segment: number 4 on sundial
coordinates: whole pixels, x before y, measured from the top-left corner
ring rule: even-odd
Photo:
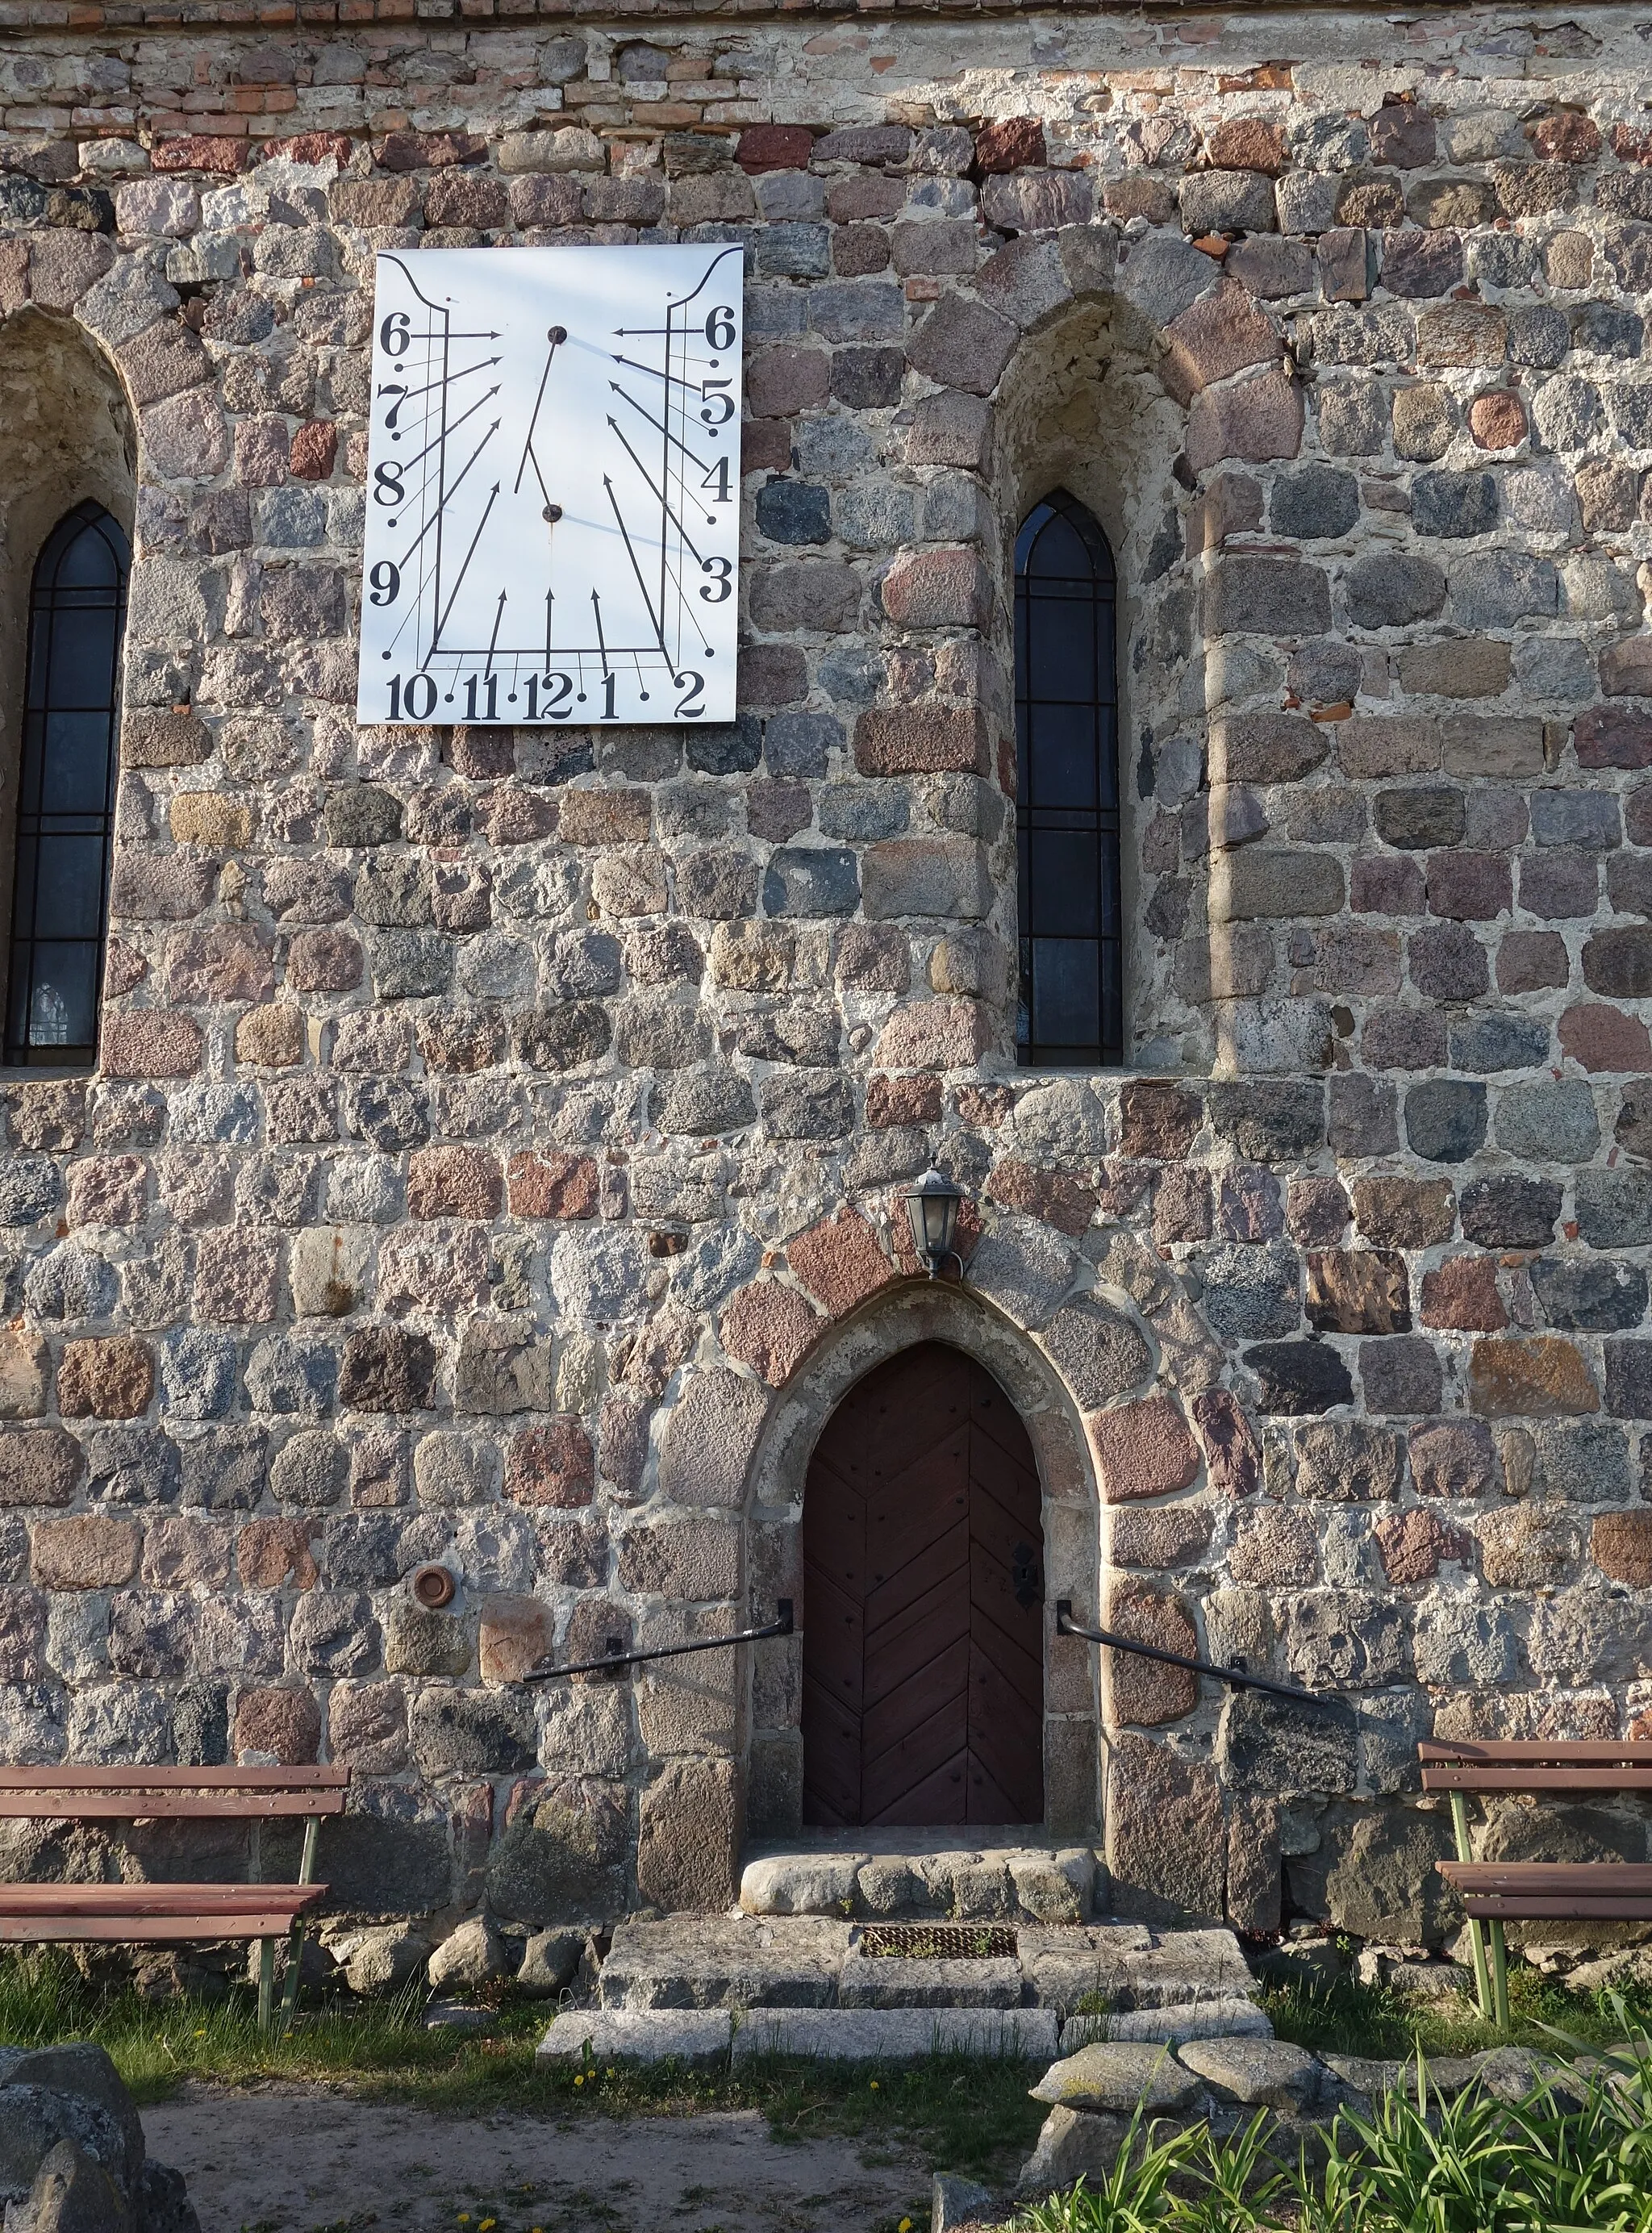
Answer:
[[[735,712],[743,263],[739,246],[642,246],[387,252],[378,256],[357,718],[364,723],[704,723],[732,720]]]

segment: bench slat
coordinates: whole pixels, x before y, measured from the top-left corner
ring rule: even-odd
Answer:
[[[1461,1893],[1467,1915],[1477,1921],[1535,1920],[1652,1920],[1652,1865],[1616,1862],[1590,1864],[1476,1864],[1441,1860],[1435,1866]]]
[[[295,1910],[285,1906],[258,1911],[232,1911],[148,1917],[10,1917],[0,1912],[0,1943],[198,1943],[225,1939],[261,1939],[283,1937],[291,1928]]]
[[[1516,1792],[1652,1789],[1652,1764],[1604,1767],[1581,1764],[1564,1767],[1475,1766],[1426,1765],[1421,1778],[1425,1791],[1512,1791]]]
[[[1488,1894],[1463,1895],[1465,1915],[1476,1921],[1568,1920],[1571,1921],[1652,1920],[1652,1892],[1636,1898],[1632,1896],[1590,1898],[1529,1894],[1505,1898]]]
[[[0,1915],[134,1915],[264,1909],[277,1904],[300,1908],[313,1904],[325,1895],[327,1886],[283,1884],[0,1884]]]
[[[1436,1864],[1439,1872],[1467,1891],[1517,1893],[1530,1891],[1578,1891],[1605,1896],[1609,1882],[1612,1896],[1620,1894],[1652,1895],[1652,1865],[1616,1861],[1589,1863],[1466,1863],[1442,1859]]]
[[[1420,1741],[1418,1753],[1424,1763],[1508,1764],[1548,1761],[1557,1762],[1652,1764],[1652,1741],[1552,1742],[1525,1741],[1494,1743],[1449,1743],[1436,1740]]]
[[[237,1794],[224,1791],[193,1794],[175,1789],[149,1790],[130,1786],[121,1792],[60,1787],[32,1795],[9,1791],[0,1784],[0,1819],[61,1820],[263,1819],[341,1814],[345,1810],[345,1792],[338,1787]]]
[[[346,1788],[352,1771],[345,1768],[316,1766],[239,1768],[220,1767],[107,1767],[83,1765],[0,1768],[0,1790],[73,1788],[100,1789],[279,1789]]]

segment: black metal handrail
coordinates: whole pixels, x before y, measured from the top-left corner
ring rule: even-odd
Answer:
[[[607,1639],[604,1656],[597,1660],[556,1667],[534,1666],[517,1679],[525,1682],[555,1679],[590,1673],[616,1673],[626,1666],[790,1635],[794,1632],[793,1599],[777,1599],[777,1618],[769,1624],[724,1637],[627,1652],[618,1637]]]
[[[1239,1668],[1221,1666],[1204,1659],[1181,1655],[1105,1630],[1079,1626],[1071,1618],[1071,1600],[1061,1599],[1057,1604],[1057,1633],[1074,1636],[1204,1676],[1210,1676],[1234,1688],[1256,1689],[1318,1707],[1346,1707],[1343,1700],[1327,1698],[1298,1687],[1249,1673]]]

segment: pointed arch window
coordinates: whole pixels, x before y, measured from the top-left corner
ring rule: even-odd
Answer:
[[[1036,505],[1019,531],[1014,553],[1019,941],[1018,1059],[1026,1064],[1108,1066],[1123,1061],[1122,885],[1115,652],[1116,583],[1112,551],[1093,516],[1065,491],[1057,491]]]
[[[117,521],[99,505],[86,501],[68,513],[49,536],[34,570],[29,602],[4,1055],[10,1064],[68,1066],[94,1062],[105,939],[114,801],[121,647],[131,558],[128,540]]]

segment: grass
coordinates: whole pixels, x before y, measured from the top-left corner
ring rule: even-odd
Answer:
[[[289,2036],[266,2038],[257,2031],[255,1996],[240,1989],[218,2002],[183,1999],[157,2006],[129,1992],[88,1985],[65,1953],[48,1950],[0,1957],[0,2040],[25,2045],[91,2037],[107,2048],[140,2104],[162,2100],[188,2080],[237,2087],[270,2080],[339,2086],[356,2098],[406,2104],[447,2114],[524,2113],[542,2118],[686,2116],[714,2110],[758,2110],[782,2143],[842,2135],[868,2149],[885,2143],[917,2150],[935,2167],[998,2177],[1028,2154],[1045,2113],[1027,2097],[1031,2074],[1023,2060],[936,2056],[899,2067],[826,2064],[798,2058],[764,2058],[723,2074],[621,2064],[578,2071],[538,2062],[534,2051],[551,2012],[545,2003],[506,1999],[496,2012],[492,2036],[424,2029],[422,1990],[374,2002],[328,2000],[303,2008]]]
[[[1472,1994],[1421,1999],[1343,1976],[1323,1983],[1296,1981],[1262,1988],[1261,1996],[1278,2037],[1312,2050],[1392,2059],[1426,2055],[1465,2055],[1506,2043],[1480,2015]],[[1625,2021],[1652,2029],[1652,1992],[1643,1988],[1623,1993],[1608,1990],[1585,1996],[1518,1962],[1509,1972],[1512,2039],[1516,2044],[1551,2047],[1558,2029],[1592,2047],[1611,2045],[1623,2039]]]
[[[842,2137],[872,2161],[881,2148],[912,2149],[931,2165],[1002,2181],[1029,2153],[1043,2118],[1022,2061],[930,2058],[903,2067],[867,2068],[775,2057],[720,2074],[621,2065],[575,2070],[538,2063],[534,2050],[549,2015],[545,2003],[504,1998],[490,2035],[424,2028],[422,1990],[375,2002],[317,1998],[283,2038],[259,2034],[250,1992],[157,2005],[129,1991],[90,1983],[60,1949],[0,1956],[0,2039],[23,2045],[91,2036],[107,2047],[140,2102],[158,2102],[190,2080],[231,2087],[271,2080],[331,2085],[360,2098],[453,2114],[519,2113],[557,2121],[756,2110],[780,2142]],[[1111,2194],[1083,2189],[1023,2215],[1023,2233],[1248,2232],[1277,2226],[1311,2233],[1652,2233],[1652,1995],[1581,1996],[1519,1966],[1510,1976],[1517,2040],[1552,2049],[1560,2032],[1578,2049],[1632,2039],[1647,2060],[1620,2049],[1617,2093],[1597,2085],[1583,2110],[1510,2109],[1472,2093],[1443,2106],[1390,2096],[1369,2128],[1345,2118],[1322,2181],[1304,2186],[1300,2168],[1272,2163],[1265,2119],[1227,2141],[1202,2128],[1166,2142],[1143,2132],[1116,2168]],[[1344,1979],[1270,1988],[1264,1995],[1279,2035],[1316,2049],[1391,2057],[1466,2053],[1498,2042],[1467,2001],[1420,2002]],[[533,2203],[502,2196],[475,2204],[462,2233],[534,2233]],[[1529,2214],[1487,2203],[1480,2187],[1494,2172]],[[1402,2194],[1423,2178],[1428,2157],[1436,2186],[1414,2205]],[[1642,2123],[1631,2131],[1619,2113],[1633,2100]],[[1613,2177],[1636,2197],[1620,2208],[1611,2191]],[[1543,2209],[1530,2200],[1541,2175]]]

